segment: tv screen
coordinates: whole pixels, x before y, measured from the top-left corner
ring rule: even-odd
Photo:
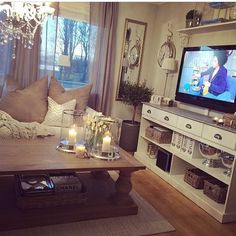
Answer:
[[[184,48],[181,61],[176,93],[176,100],[221,111],[228,112],[236,112],[236,98],[235,100],[236,92],[236,45],[222,45],[220,46],[212,46],[190,47]]]

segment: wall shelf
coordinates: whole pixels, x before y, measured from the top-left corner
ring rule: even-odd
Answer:
[[[176,31],[179,32],[179,33],[189,35],[201,33],[206,33],[219,31],[232,30],[236,29],[236,21],[231,21],[229,22],[219,23],[204,25],[195,27],[180,29]]]

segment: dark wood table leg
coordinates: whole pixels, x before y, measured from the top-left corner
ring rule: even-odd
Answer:
[[[115,183],[115,187],[116,191],[114,195],[112,197],[113,202],[118,205],[123,205],[132,204],[133,202],[133,201],[129,195],[130,192],[132,188],[132,185],[130,177],[132,172],[128,171],[120,171],[119,174],[119,176],[116,182]]]

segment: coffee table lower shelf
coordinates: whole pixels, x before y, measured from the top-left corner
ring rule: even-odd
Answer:
[[[113,180],[108,176],[101,178],[96,178],[89,173],[81,173],[80,178],[85,185],[88,192],[88,199],[86,203],[75,205],[70,205],[54,207],[48,207],[36,209],[21,209],[17,208],[14,179],[14,176],[0,176],[0,187],[1,191],[0,198],[0,230],[10,230],[20,228],[34,227],[39,226],[72,222],[84,220],[112,217],[131,215],[137,214],[138,208],[130,197],[130,201],[123,204],[117,204],[111,200],[111,196],[115,194],[115,185]]]

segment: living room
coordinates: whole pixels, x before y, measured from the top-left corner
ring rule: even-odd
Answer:
[[[171,99],[175,99],[175,91],[177,85],[183,47],[192,47],[206,45],[233,45],[236,32],[234,27],[216,30],[207,29],[202,33],[194,33],[187,37],[185,33],[179,33],[178,30],[186,28],[186,14],[193,9],[202,10],[203,4],[192,2],[152,2],[148,3],[140,2],[119,2],[116,7],[117,15],[116,37],[113,43],[115,49],[112,53],[116,56],[113,59],[113,64],[109,63],[111,70],[108,72],[109,76],[113,74],[111,82],[107,83],[105,87],[99,87],[96,92],[106,91],[109,95],[105,95],[93,108],[98,111],[121,120],[130,120],[132,116],[132,107],[124,104],[117,97],[117,91],[120,80],[122,54],[124,46],[126,19],[130,19],[142,22],[147,23],[146,28],[145,38],[142,50],[142,59],[139,65],[140,72],[137,78],[140,83],[145,82],[148,88],[153,88],[153,94],[167,97]],[[166,218],[176,230],[162,235],[170,235],[234,235],[236,231],[236,223],[223,224],[216,220],[209,211],[215,211],[211,209],[219,209],[210,206],[208,210],[204,209],[205,205],[201,206],[201,200],[194,200],[185,193],[177,191],[178,185],[173,188],[173,184],[169,185],[166,177],[160,176],[148,166],[148,169],[138,171],[132,174],[131,180],[134,189],[149,203]],[[165,70],[158,65],[158,59],[161,47],[166,40],[168,35],[171,35],[171,39],[176,49],[175,55],[176,69],[171,72]],[[76,15],[75,11],[81,11],[80,18],[83,17],[89,20],[89,3],[62,3],[65,14],[73,15],[72,19],[75,19]],[[223,116],[223,112],[216,111],[198,107],[190,104],[181,104],[183,109],[189,111],[220,118]],[[232,192],[228,200],[226,212],[234,213],[235,205],[232,200],[235,195],[235,191],[232,186]],[[55,67],[62,77],[66,77],[67,73],[67,67],[62,65],[61,67],[56,64]],[[213,14],[224,15],[227,9],[213,9]],[[234,171],[232,171],[230,180],[225,180],[226,183],[233,185],[235,177]],[[138,122],[143,120],[140,108],[137,117]],[[4,60],[0,63],[9,66],[5,61],[12,61],[4,56]],[[1,76],[1,87],[4,87],[5,80]],[[43,70],[48,72],[49,78],[51,75],[51,68]],[[232,153],[236,151],[223,147],[223,149],[228,150]],[[182,161],[178,161],[177,165],[184,166]],[[142,141],[139,140],[138,149],[142,146]],[[25,82],[20,81],[22,88]],[[152,125],[155,121],[150,119]],[[27,86],[32,82],[26,82]],[[227,208],[232,207],[232,211]],[[48,235],[43,231],[44,235]],[[189,135],[192,138],[196,137]]]

